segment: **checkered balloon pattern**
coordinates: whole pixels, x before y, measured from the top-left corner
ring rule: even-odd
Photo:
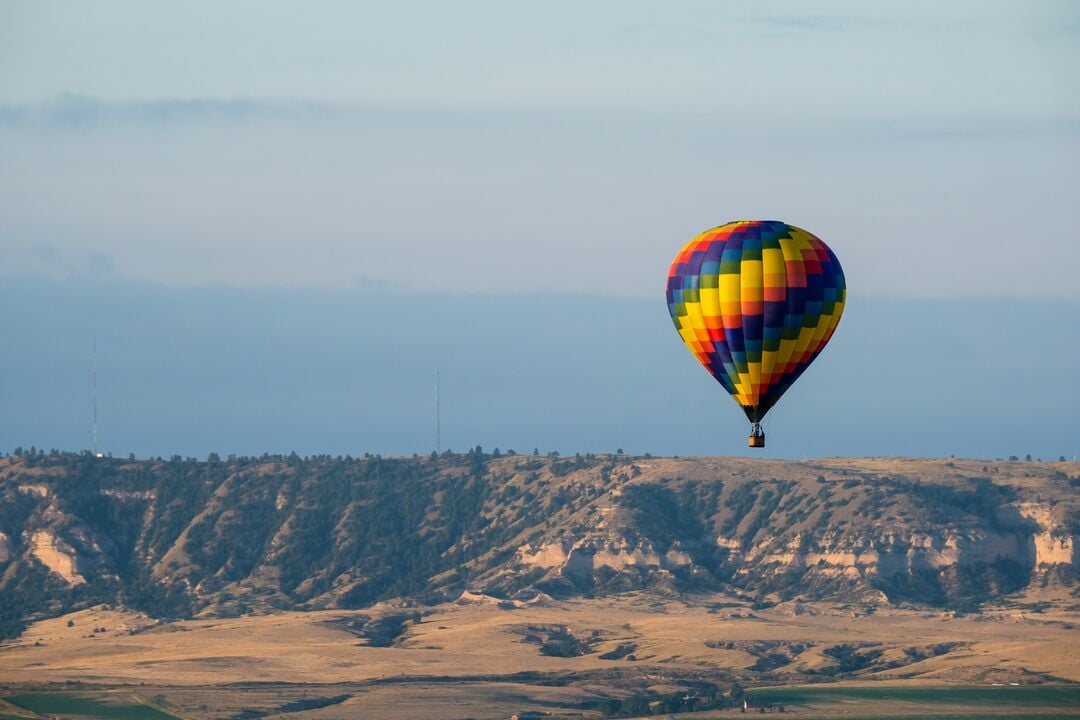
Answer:
[[[845,278],[836,256],[819,238],[806,231],[779,221],[737,221],[708,230],[687,243],[674,259],[667,280],[667,303],[677,331],[696,358],[736,400],[752,423],[758,423],[822,350],[839,324],[845,301]]]

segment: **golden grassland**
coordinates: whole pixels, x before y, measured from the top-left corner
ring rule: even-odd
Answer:
[[[724,596],[697,597],[693,603],[631,595],[600,599],[583,599],[508,608],[484,597],[422,609],[420,622],[409,622],[392,647],[373,647],[346,627],[349,619],[403,610],[390,604],[359,611],[292,612],[227,619],[201,619],[159,623],[139,614],[99,607],[36,623],[17,640],[0,645],[0,682],[11,689],[48,683],[80,683],[79,688],[133,688],[146,697],[157,697],[181,717],[225,717],[260,706],[267,712],[308,696],[344,696],[327,707],[287,713],[288,718],[376,717],[497,718],[525,708],[559,713],[563,716],[597,717],[586,705],[600,694],[624,695],[631,691],[611,677],[632,677],[642,691],[679,689],[682,678],[726,672],[746,685],[780,683],[810,676],[834,663],[824,649],[843,644],[880,650],[880,662],[894,661],[895,667],[858,675],[857,686],[974,684],[988,687],[1039,681],[1080,682],[1078,614],[1063,602],[1035,613],[1004,604],[976,615],[958,616],[951,612],[884,607],[866,615],[864,607],[821,604],[784,604],[761,610]],[[560,625],[576,638],[591,639],[590,652],[577,657],[547,657],[527,635]],[[754,673],[764,650],[788,647],[794,642],[800,649],[789,664],[770,673]],[[919,659],[906,649],[950,645],[948,652]],[[601,659],[619,646],[633,645],[633,658]],[[561,685],[536,682],[535,675],[581,678]]]

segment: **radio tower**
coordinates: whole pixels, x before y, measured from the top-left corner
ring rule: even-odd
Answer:
[[[435,396],[435,443],[437,456],[441,451],[441,429],[440,406],[440,396],[439,398],[440,385],[439,368],[436,371]]]
[[[96,344],[96,336],[93,336],[92,341],[92,394],[93,416],[92,449],[93,455],[96,457],[98,453],[97,450],[97,367]]]

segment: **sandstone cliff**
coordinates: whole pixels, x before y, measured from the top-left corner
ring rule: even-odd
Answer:
[[[1080,470],[1067,463],[869,459],[786,462],[731,458],[574,457],[493,456],[474,451],[464,455],[406,459],[288,458],[124,461],[66,454],[0,458],[0,596],[22,616],[53,614],[99,601],[123,604],[158,615],[231,614],[280,608],[358,607],[388,597],[446,598],[483,597],[518,603],[540,595],[601,594],[644,589],[664,594],[730,592],[766,603],[818,598],[871,604],[910,602],[964,607],[1045,585],[1067,600],[1077,595]]]

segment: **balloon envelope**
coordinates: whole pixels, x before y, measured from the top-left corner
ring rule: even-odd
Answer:
[[[818,238],[805,230],[777,221],[737,221],[708,230],[687,243],[676,256],[668,274],[667,301],[676,329],[692,353],[735,399],[752,423],[758,423],[818,355],[839,324],[845,301],[845,279],[836,255]]]

